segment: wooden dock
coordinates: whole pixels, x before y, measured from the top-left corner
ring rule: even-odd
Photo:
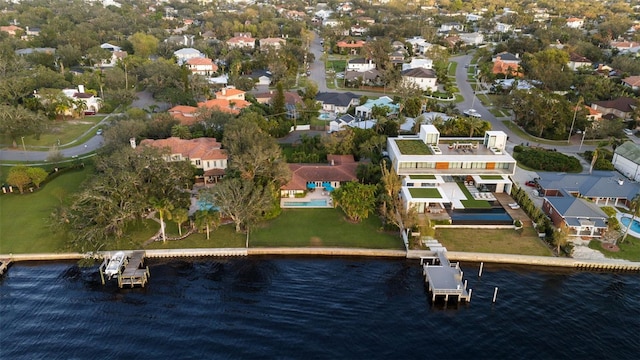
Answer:
[[[425,256],[421,257],[420,261],[423,268],[423,274],[425,277],[425,281],[428,286],[432,302],[435,302],[438,298],[442,298],[446,303],[452,298],[459,302],[463,301],[470,302],[472,290],[468,290],[466,281],[463,281],[463,272],[460,268],[459,263],[451,264],[446,255],[446,249],[436,242],[429,245],[433,252],[431,256]]]
[[[9,259],[0,259],[0,276],[3,276],[6,271],[8,268],[11,262],[11,260]]]
[[[136,286],[144,287],[147,283],[150,276],[149,267],[144,265],[145,255],[146,257],[145,251],[134,251],[126,254],[126,259],[127,258],[122,267],[116,276],[119,288],[123,288],[124,286],[128,286],[132,288]],[[99,269],[103,286],[105,283],[105,276],[104,271],[110,259],[105,257],[105,259]]]

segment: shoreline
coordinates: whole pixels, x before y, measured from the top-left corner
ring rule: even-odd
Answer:
[[[423,256],[429,256],[435,253],[427,250],[407,250],[348,248],[335,248],[313,247],[308,248],[292,247],[281,247],[277,248],[266,247],[262,248],[205,248],[183,249],[145,250],[146,258],[213,257],[264,256],[266,255],[293,256],[305,255],[312,256],[336,256],[377,257],[419,259]],[[479,263],[484,262],[496,264],[572,268],[578,270],[603,270],[640,272],[640,262],[633,262],[609,259],[582,259],[538,256],[488,253],[462,252],[448,251],[447,254],[450,260]],[[22,254],[0,254],[0,259],[6,272],[11,263],[29,261],[55,261],[78,260],[86,258],[92,258],[99,259],[110,256],[113,251],[105,251],[95,255],[78,253],[44,253]]]

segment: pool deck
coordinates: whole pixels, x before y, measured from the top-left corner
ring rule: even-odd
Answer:
[[[330,193],[321,189],[317,189],[312,192],[308,192],[306,196],[302,198],[281,198],[280,201],[281,208],[334,208],[332,199]],[[315,200],[325,200],[327,205],[325,206],[292,206],[286,204],[288,203],[303,203],[312,201]]]

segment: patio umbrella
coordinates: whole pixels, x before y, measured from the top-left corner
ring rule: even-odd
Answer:
[[[315,189],[316,188],[316,184],[314,183],[308,183],[307,186],[307,188],[311,189]]]

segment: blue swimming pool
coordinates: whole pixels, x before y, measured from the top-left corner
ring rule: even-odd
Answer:
[[[318,119],[323,120],[330,120],[331,118],[329,114],[327,113],[321,113],[318,117]]]
[[[493,208],[491,209],[473,209],[455,210],[450,213],[453,225],[513,225],[513,220],[503,208]]]
[[[284,201],[283,204],[286,207],[324,207],[328,206],[328,203],[326,199],[313,199],[315,200],[305,201]]]
[[[640,233],[640,222],[637,220],[633,220],[630,230],[636,232],[636,233]],[[631,221],[631,218],[627,217],[621,217],[620,221],[622,224],[625,230],[626,230],[626,227],[629,226],[629,222]]]
[[[208,210],[212,210],[219,211],[219,207],[211,203],[200,199],[197,202],[198,209],[204,211]]]

